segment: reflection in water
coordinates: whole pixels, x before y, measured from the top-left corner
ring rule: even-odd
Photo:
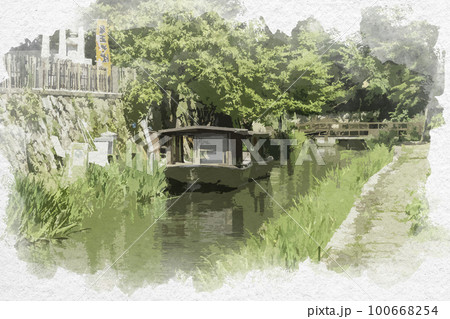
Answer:
[[[127,253],[120,258],[100,281],[97,286],[117,285],[126,292],[131,292],[140,287],[154,283],[161,283],[174,276],[178,271],[189,272],[195,269],[202,261],[202,256],[206,256],[211,251],[210,246],[218,244],[223,247],[234,249],[252,233],[256,233],[264,221],[271,217],[284,213],[256,183],[249,183],[245,187],[229,192],[215,192],[205,193],[195,192],[187,193],[180,198],[172,198],[164,202],[154,203],[149,210],[138,206],[134,212],[105,211],[101,214],[86,219],[83,226],[89,230],[75,234],[72,238],[61,243],[42,246],[21,246],[19,249],[20,257],[28,261],[31,269],[36,268],[40,275],[52,276],[59,266],[74,272],[85,274],[95,274],[109,266],[170,206],[168,210]],[[295,166],[295,158],[291,159],[286,167],[274,166],[270,179],[264,179],[257,182],[287,210],[298,196],[307,192],[314,183],[316,178],[321,178],[327,169],[339,163],[343,152],[358,153],[354,151],[337,151],[337,148],[319,149],[327,165],[322,167],[306,161],[300,166]]]

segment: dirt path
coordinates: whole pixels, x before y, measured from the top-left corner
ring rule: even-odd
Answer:
[[[429,144],[421,145],[404,145],[396,149],[396,157],[393,162],[370,181],[347,219],[338,230],[329,245],[331,258],[327,258],[326,262],[329,269],[339,270],[337,262],[350,274],[356,276],[365,273],[377,283],[383,286],[389,286],[399,281],[408,279],[420,266],[427,255],[437,256],[449,250],[448,238],[438,229],[431,226],[417,236],[411,236],[409,232],[411,224],[407,219],[405,212],[407,205],[416,197],[422,197],[426,180],[429,173],[429,164],[427,159]]]

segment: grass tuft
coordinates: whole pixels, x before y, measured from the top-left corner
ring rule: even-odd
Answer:
[[[328,171],[325,177],[307,194],[298,198],[294,206],[285,214],[265,222],[257,233],[246,241],[237,251],[221,252],[219,248],[207,257],[204,264],[195,274],[196,283],[200,289],[213,289],[219,287],[227,276],[246,273],[251,270],[272,267],[281,267],[291,269],[298,269],[299,263],[309,258],[315,261],[326,254],[318,248],[325,248],[336,230],[345,219],[353,206],[355,199],[360,195],[362,187],[370,177],[392,160],[393,154],[386,146],[376,145],[364,156],[353,159],[349,165],[343,168],[336,168]]]
[[[411,225],[410,232],[412,235],[416,235],[421,232],[422,229],[427,226],[428,214],[429,211],[427,201],[414,197],[411,203],[406,206],[405,214],[408,216],[408,220],[411,221]]]
[[[142,214],[150,210],[142,210],[142,206],[151,206],[146,204],[155,202],[156,198],[163,198],[166,184],[163,168],[156,169],[154,174],[150,175],[127,167],[119,163],[114,163],[104,167],[93,165],[89,166],[85,177],[80,178],[72,183],[68,183],[63,176],[56,176],[48,174],[32,174],[24,175],[16,172],[14,185],[7,209],[7,221],[8,229],[18,235],[20,240],[25,240],[31,243],[46,241],[65,239],[74,232],[82,230],[81,225],[84,218],[88,216],[104,214],[114,210],[126,213],[135,212]]]

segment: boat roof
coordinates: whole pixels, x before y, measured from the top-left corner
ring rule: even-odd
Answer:
[[[192,133],[192,134],[208,132],[215,133],[232,133],[245,136],[258,135],[264,136],[269,134],[265,133],[259,133],[247,130],[248,129],[234,128],[227,127],[209,126],[187,126],[183,127],[176,128],[166,129],[158,131],[158,135],[168,135],[187,134]]]

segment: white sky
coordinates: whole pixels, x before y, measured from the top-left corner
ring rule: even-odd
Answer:
[[[19,45],[26,38],[32,40],[40,34],[45,34],[52,35],[54,31],[62,27],[76,27],[77,23],[79,7],[77,3],[83,7],[85,7],[94,0],[0,0],[0,56],[8,52],[11,47]],[[3,61],[0,64],[0,81],[5,75]]]
[[[411,19],[420,20],[427,20],[431,23],[449,28],[447,21],[450,10],[450,3],[445,0],[423,0],[419,1],[391,0],[337,0],[333,1],[329,0],[244,0],[244,4],[247,9],[244,19],[258,18],[260,16],[264,16],[265,21],[273,32],[279,29],[284,32],[289,34],[299,20],[303,20],[312,15],[321,22],[325,29],[330,29],[335,28],[345,37],[350,35],[358,31],[361,18],[361,10],[365,8],[374,6],[395,5],[410,6],[412,9]]]
[[[288,34],[299,20],[305,19],[312,15],[321,22],[326,29],[336,28],[345,38],[358,30],[361,17],[361,9],[369,6],[393,4],[410,5],[413,9],[415,19],[426,19],[431,23],[443,26],[447,31],[450,26],[446,23],[450,9],[450,4],[445,0],[423,0],[419,1],[381,0],[334,0],[244,0],[244,4],[248,11],[242,19],[246,20],[263,16],[272,31],[281,30]],[[76,27],[80,7],[87,7],[93,0],[0,0],[0,55],[4,54],[13,46],[20,44],[26,38],[33,39],[40,34],[52,34],[56,30],[62,27]],[[0,66],[0,79],[2,74],[2,66]]]

